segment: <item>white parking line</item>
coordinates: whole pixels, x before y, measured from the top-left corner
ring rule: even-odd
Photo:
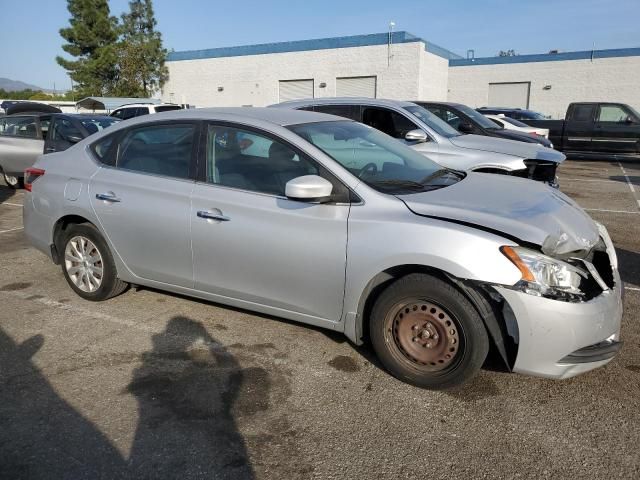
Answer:
[[[615,182],[614,180],[606,179],[587,179],[571,177],[563,177],[559,176],[558,179],[561,181],[569,181],[590,182],[605,182],[610,183]]]
[[[21,230],[24,228],[22,227],[18,227],[14,228],[5,230],[0,230],[0,234],[16,231]]]
[[[636,192],[635,188],[633,184],[630,180],[624,168],[620,162],[618,162],[618,166],[619,166],[633,195],[635,200],[636,200],[639,210],[640,208],[640,200],[636,198],[635,192]]]
[[[634,291],[640,292],[640,288],[626,286],[625,284],[625,290]]]
[[[17,207],[23,207],[23,205],[21,204],[12,203],[8,202],[2,202],[0,205],[14,206]]]
[[[587,208],[583,208],[583,210],[588,211],[600,212],[617,213],[638,214],[640,214],[640,211],[633,211],[619,210],[599,209]]]

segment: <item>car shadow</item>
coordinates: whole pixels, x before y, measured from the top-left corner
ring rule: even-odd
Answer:
[[[4,201],[8,200],[16,194],[15,190],[9,187],[4,185],[4,183],[0,183],[0,203],[4,202]]]
[[[632,285],[636,287],[640,287],[640,253],[635,252],[620,248],[616,248],[616,252],[618,260],[618,267],[623,283]]]
[[[239,478],[253,478],[254,474],[243,438],[236,426],[235,415],[243,410],[259,408],[261,402],[268,401],[270,385],[267,377],[240,367],[238,361],[197,322],[188,318],[176,316],[171,319],[163,332],[153,335],[151,351],[142,354],[129,384],[122,393],[134,395],[138,405],[138,421],[132,446],[128,457],[123,456],[105,434],[60,396],[31,359],[44,343],[44,337],[37,335],[22,343],[17,343],[0,328],[0,472],[0,478]],[[247,391],[246,382],[251,382],[251,399],[239,399],[239,391]]]

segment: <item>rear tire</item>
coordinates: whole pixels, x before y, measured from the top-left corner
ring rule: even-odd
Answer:
[[[92,301],[103,301],[118,295],[126,290],[128,284],[117,278],[117,270],[111,253],[104,239],[95,226],[86,223],[70,225],[62,234],[61,247],[61,264],[64,276],[72,289],[82,298]]]
[[[378,298],[373,307],[370,322],[370,335],[373,346],[380,360],[390,373],[400,380],[422,388],[435,389],[445,389],[460,385],[474,376],[482,366],[489,350],[489,339],[482,320],[470,301],[451,284],[427,274],[410,274],[392,283]]]

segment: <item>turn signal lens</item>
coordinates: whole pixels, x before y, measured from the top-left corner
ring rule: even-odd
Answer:
[[[535,282],[535,278],[533,274],[521,259],[513,248],[509,246],[502,246],[500,249],[503,254],[519,269],[522,275],[522,280],[529,282]]]

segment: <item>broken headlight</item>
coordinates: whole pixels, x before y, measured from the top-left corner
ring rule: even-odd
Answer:
[[[587,278],[587,273],[583,270],[566,262],[550,257],[536,251],[520,247],[503,246],[500,251],[521,271],[522,278],[514,287],[529,294],[533,295],[566,300],[576,300],[584,295],[580,288],[581,278]]]

